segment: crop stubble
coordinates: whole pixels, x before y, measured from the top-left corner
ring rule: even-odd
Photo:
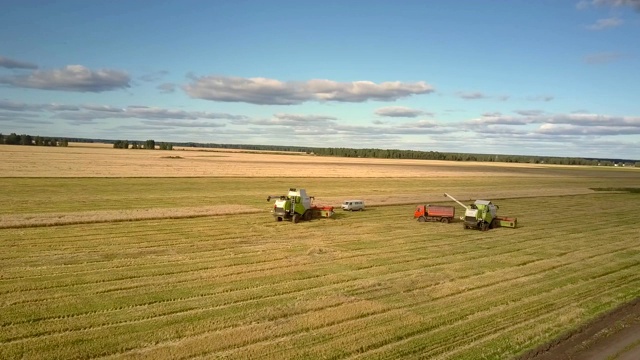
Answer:
[[[536,213],[528,208],[557,205],[558,198],[509,200],[502,206],[518,213],[526,224],[554,223],[553,228],[501,229],[485,233],[464,231],[456,224],[419,224],[408,219],[406,206],[389,206],[338,218],[297,224],[295,237],[284,236],[293,224],[279,224],[267,219],[242,215],[208,218],[0,230],[14,239],[3,244],[8,251],[0,258],[5,268],[0,286],[4,315],[0,352],[9,357],[24,355],[34,358],[104,356],[160,358],[227,355],[237,357],[260,355],[272,358],[292,356],[377,357],[429,354],[434,356],[471,358],[481,350],[500,358],[548,338],[604,307],[638,295],[638,244],[627,240],[638,232],[623,224],[633,217],[615,209],[628,201],[628,195],[592,195],[561,199],[580,216],[589,216],[589,204],[613,200],[609,212],[621,225],[610,229],[611,219],[591,220],[592,235],[578,235],[582,225],[552,212]],[[389,226],[404,222],[404,227]]]
[[[632,185],[637,179],[634,174],[592,170],[542,170],[532,179],[526,174],[494,178],[501,188],[487,190],[497,197],[511,198],[547,185],[550,197],[499,200],[501,214],[519,217],[520,229],[498,229],[487,232],[463,231],[461,224],[417,223],[411,219],[414,204],[377,207],[355,214],[338,213],[336,218],[294,224],[273,222],[263,195],[286,190],[286,179],[245,178],[223,179],[1,179],[5,186],[16,191],[2,194],[6,214],[56,213],[56,202],[69,214],[85,211],[114,211],[113,206],[135,209],[142,205],[165,211],[194,204],[193,200],[204,197],[208,203],[245,204],[262,209],[262,213],[179,219],[160,219],[44,227],[0,229],[0,313],[0,358],[158,358],[263,357],[392,358],[421,355],[437,358],[505,358],[550,339],[592,317],[639,295],[640,246],[634,220],[640,205],[635,194],[593,194],[588,187]],[[475,173],[464,173],[460,179],[417,178],[321,179],[293,178],[336,202],[343,193],[384,198],[379,204],[401,203],[425,188],[425,201],[438,200],[442,189],[468,198],[482,192],[486,178],[474,179]],[[101,200],[83,202],[87,209],[77,209],[79,187]],[[26,204],[16,200],[32,191],[34,195]],[[136,201],[128,201],[127,188],[136,194]],[[585,195],[570,196],[572,189]]]

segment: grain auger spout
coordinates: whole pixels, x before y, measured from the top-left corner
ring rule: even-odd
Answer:
[[[451,199],[466,209],[469,210],[469,207],[464,204],[456,199],[452,196],[447,193],[444,193],[444,196],[449,198]]]

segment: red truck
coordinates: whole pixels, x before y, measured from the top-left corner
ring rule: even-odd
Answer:
[[[444,223],[448,223],[454,218],[455,214],[455,207],[451,206],[425,205],[419,205],[416,209],[414,213],[414,218],[417,218],[419,222],[432,221],[440,221]]]

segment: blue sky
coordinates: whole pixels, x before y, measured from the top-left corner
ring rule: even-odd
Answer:
[[[0,13],[0,133],[26,133],[34,135],[182,142],[289,145],[321,147],[369,147],[454,152],[624,158],[640,160],[640,0],[440,1],[119,1],[3,1]]]

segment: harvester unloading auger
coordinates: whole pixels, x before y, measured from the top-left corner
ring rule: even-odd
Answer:
[[[461,219],[464,221],[463,225],[465,229],[476,229],[484,231],[494,228],[501,227],[505,227],[516,228],[517,224],[517,218],[501,217],[497,217],[497,211],[499,207],[490,201],[484,200],[477,200],[472,204],[468,206],[459,201],[449,194],[445,193],[444,196],[451,199],[466,209],[464,218]]]
[[[287,195],[282,195],[268,196],[266,201],[271,201],[272,199],[276,199],[272,213],[276,221],[290,220],[294,223],[297,223],[301,220],[311,220],[312,218],[331,217],[334,215],[334,208],[331,206],[316,206],[311,203],[314,198],[307,195],[305,189],[300,189],[290,188]]]

